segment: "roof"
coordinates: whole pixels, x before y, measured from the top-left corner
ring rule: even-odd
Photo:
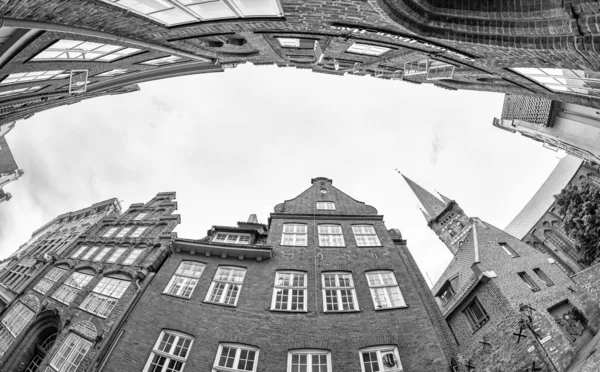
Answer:
[[[447,208],[447,204],[434,195],[430,193],[410,179],[402,174],[403,177],[407,183],[418,199],[425,210],[425,211],[429,216],[429,220],[437,217]]]
[[[5,137],[0,137],[0,174],[5,173],[9,174],[13,172],[18,169],[15,159],[9,147]]]
[[[571,156],[566,155],[558,164],[540,188],[525,206],[509,224],[505,229],[506,232],[520,239],[524,237],[542,217],[554,203],[554,195],[559,194],[562,189],[568,185],[582,164],[582,160]]]

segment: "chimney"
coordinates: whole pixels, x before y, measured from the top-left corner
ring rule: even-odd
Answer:
[[[257,217],[257,215],[255,214],[250,214],[250,215],[247,222],[250,223],[257,224],[259,223]]]

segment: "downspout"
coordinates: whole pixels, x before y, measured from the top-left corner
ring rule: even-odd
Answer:
[[[77,34],[83,36],[96,37],[134,45],[144,48],[153,49],[203,62],[214,63],[218,63],[217,59],[209,57],[202,57],[189,53],[180,51],[167,47],[157,45],[105,32],[92,30],[83,28],[45,22],[25,20],[19,20],[8,18],[0,18],[0,27],[11,27],[18,28],[37,29],[49,31],[62,32]]]

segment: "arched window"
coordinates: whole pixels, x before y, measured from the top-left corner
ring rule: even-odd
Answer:
[[[101,278],[101,280],[83,302],[80,307],[84,310],[101,317],[106,318],[110,313],[129,286],[130,281],[107,277]]]
[[[273,310],[288,311],[307,311],[307,275],[305,272],[295,271],[278,271],[276,274],[271,309]]]
[[[194,339],[192,336],[180,332],[168,330],[163,330],[155,344],[152,352],[144,368],[144,372],[179,372],[183,371]]]
[[[51,361],[50,366],[55,372],[65,372],[76,371],[87,353],[91,347],[92,343],[76,334],[71,332],[63,342]]]

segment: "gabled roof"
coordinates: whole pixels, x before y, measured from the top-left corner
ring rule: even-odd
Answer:
[[[440,215],[447,207],[446,203],[427,191],[419,185],[404,175],[402,174],[403,177],[418,199],[425,210],[430,220]]]

